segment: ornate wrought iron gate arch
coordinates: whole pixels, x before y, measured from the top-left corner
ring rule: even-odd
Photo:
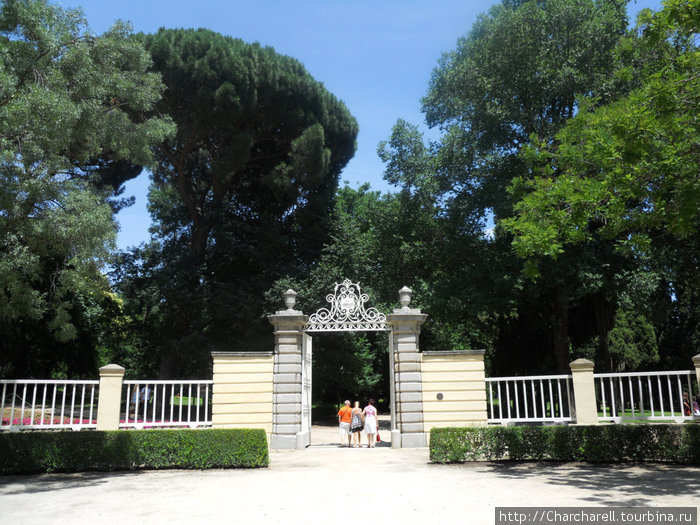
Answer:
[[[365,304],[369,299],[368,295],[362,292],[359,283],[352,283],[348,278],[341,283],[335,283],[334,292],[326,296],[326,301],[330,304],[330,308],[321,308],[311,315],[304,329],[306,333],[319,332],[345,332],[368,331],[391,331],[386,315],[380,312],[375,307],[365,308]]]

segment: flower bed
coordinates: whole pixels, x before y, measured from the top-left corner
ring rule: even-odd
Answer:
[[[60,425],[96,425],[97,421],[96,420],[71,418],[67,417],[62,418],[47,418],[41,419],[40,417],[35,419],[27,418],[22,419],[18,418],[13,418],[11,422],[9,418],[2,418],[1,426],[27,426],[34,425],[36,426],[41,425],[45,426]]]

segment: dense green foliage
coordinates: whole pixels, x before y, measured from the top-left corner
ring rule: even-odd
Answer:
[[[45,432],[0,433],[0,473],[7,474],[54,472],[76,472],[94,470],[102,471],[176,468],[180,469],[245,468],[267,467],[269,461],[267,439],[263,429],[198,429],[152,430],[117,431]]]
[[[527,175],[513,180],[510,190],[517,199],[517,215],[502,222],[514,234],[513,247],[529,261],[529,269],[534,273],[541,261],[595,245],[613,245],[618,259],[637,260],[651,286],[649,300],[638,301],[635,316],[648,326],[653,322],[661,344],[661,356],[668,366],[684,366],[699,349],[700,333],[698,242],[700,227],[700,178],[697,171],[700,164],[700,127],[698,123],[700,96],[698,33],[700,26],[700,7],[691,1],[669,0],[658,13],[642,12],[636,30],[622,40],[616,51],[618,65],[613,76],[623,88],[604,98],[588,92],[580,95],[580,111],[552,140],[539,137],[521,152],[530,168]],[[647,353],[656,344],[637,344],[630,352]],[[622,288],[616,302],[624,309],[631,307]],[[640,367],[640,359],[630,359],[627,366]],[[610,333],[610,343],[623,341]],[[656,339],[656,334],[649,333],[646,340]],[[623,314],[626,323],[631,316]],[[642,275],[637,270],[635,280]]]
[[[531,191],[522,196],[516,207],[518,216],[506,222],[515,235],[514,246],[524,256],[552,256],[563,252],[564,245],[585,243],[598,238],[608,238],[623,246],[632,242],[637,249],[645,249],[650,237],[661,230],[678,238],[697,234],[700,223],[700,180],[698,176],[700,133],[698,110],[700,106],[700,55],[697,37],[700,30],[700,7],[684,0],[669,0],[663,11],[653,14],[647,11],[642,14],[636,34],[622,43],[621,52],[634,51],[645,58],[635,72],[635,89],[606,103],[598,97],[585,96],[580,98],[581,110],[556,136],[556,141],[536,142],[524,152],[534,167],[527,178],[514,182],[514,192],[522,192],[524,186]],[[628,64],[623,64],[615,76],[625,78],[631,75]]]
[[[609,463],[630,462],[665,462],[700,465],[700,425],[695,424],[677,425],[653,425],[552,426],[459,428],[432,428],[430,436],[430,460],[435,463],[453,463],[484,460],[533,460],[599,462]]]
[[[370,304],[384,313],[398,307],[398,290],[408,283],[414,291],[415,305],[427,308],[431,316],[429,323],[434,324],[432,305],[428,302],[435,292],[429,285],[437,268],[432,257],[441,241],[435,216],[436,209],[429,201],[421,202],[404,192],[385,195],[372,191],[365,185],[356,190],[346,186],[338,191],[335,207],[332,215],[331,240],[324,248],[316,264],[307,275],[279,280],[267,294],[267,311],[280,310],[283,290],[291,288],[299,292],[297,307],[307,314],[327,305],[323,299],[333,290],[334,284],[347,277],[360,282],[362,289],[370,297]],[[366,404],[367,398],[387,399],[389,394],[388,369],[388,338],[385,334],[313,334],[314,365],[314,400],[336,403],[350,397]],[[454,340],[436,339],[435,334],[440,335],[439,328],[434,328],[430,346],[460,344],[461,334],[452,333]]]
[[[697,4],[673,0],[658,15],[643,14],[639,30],[626,31],[625,2],[557,0],[545,2],[504,2],[479,19],[453,51],[444,55],[434,73],[422,107],[429,125],[442,131],[438,140],[426,141],[417,127],[400,120],[379,152],[387,166],[385,177],[423,202],[428,194],[435,204],[439,236],[432,259],[436,263],[430,284],[439,300],[423,305],[449,331],[482,335],[494,376],[569,369],[567,363],[580,356],[593,358],[599,371],[658,366],[687,366],[698,347],[697,174]],[[492,236],[482,233],[491,219],[494,224]],[[604,216],[603,204],[619,217]]]
[[[138,174],[140,168],[122,169],[128,164],[145,165],[152,161],[149,146],[164,139],[173,129],[164,119],[146,116],[160,97],[162,86],[158,75],[148,72],[151,60],[142,47],[129,39],[129,27],[119,23],[100,37],[90,32],[79,10],[63,10],[42,0],[6,0],[0,5],[0,218],[0,366],[5,375],[93,374],[100,339],[111,330],[108,317],[117,308],[102,270],[113,246],[116,230],[111,213],[125,203],[116,199],[125,180]]]
[[[328,239],[332,207],[340,171],[354,154],[357,124],[344,105],[308,74],[299,62],[258,44],[250,44],[206,30],[160,30],[157,34],[138,36],[153,57],[154,69],[162,74],[167,90],[157,110],[170,116],[179,128],[176,136],[161,143],[154,153],[158,162],[153,174],[149,208],[154,221],[152,243],[121,258],[116,277],[146,352],[159,361],[161,376],[200,374],[210,366],[210,350],[228,350],[233,339],[241,349],[267,349],[272,344],[271,331],[262,314],[264,293],[277,278],[307,271]]]
[[[518,152],[535,135],[545,141],[552,138],[577,111],[576,94],[583,92],[605,95],[611,87],[608,78],[615,65],[613,53],[627,26],[623,1],[556,0],[549,2],[506,2],[479,18],[467,36],[460,39],[455,50],[443,56],[433,74],[423,108],[428,124],[443,131],[440,140],[426,144],[417,129],[399,120],[389,140],[381,146],[380,153],[387,163],[386,178],[410,191],[434,193],[444,219],[445,250],[437,258],[445,269],[437,286],[440,292],[450,290],[451,310],[462,311],[463,323],[484,327],[475,331],[492,334],[488,350],[493,352],[494,371],[504,374],[524,371],[521,356],[545,370],[567,371],[573,335],[586,340],[610,327],[612,282],[618,281],[618,289],[626,286],[619,274],[620,267],[631,276],[634,270],[603,246],[568,252],[558,259],[540,267],[540,280],[527,280],[520,272],[522,265],[511,249],[511,237],[501,229],[501,222],[513,213],[514,198],[506,191],[512,180],[527,173],[528,167]],[[577,306],[588,310],[595,323],[572,322]],[[490,216],[495,223],[494,235],[490,238],[482,233]],[[572,334],[570,324],[583,327],[586,333]],[[607,361],[604,348],[600,360]]]

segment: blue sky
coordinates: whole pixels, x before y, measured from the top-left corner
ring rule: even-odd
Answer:
[[[250,42],[256,41],[274,47],[277,52],[295,57],[303,63],[311,74],[346,104],[359,123],[358,150],[341,177],[354,187],[368,181],[374,189],[388,192],[391,188],[382,179],[383,165],[376,154],[377,144],[388,137],[396,120],[400,117],[418,125],[424,121],[419,102],[426,91],[431,73],[442,53],[453,49],[458,38],[469,31],[478,14],[487,11],[494,1],[450,0],[425,1],[409,0],[202,0],[196,1],[174,0],[72,0],[59,2],[63,7],[82,7],[93,30],[99,33],[105,30],[118,18],[133,23],[135,31],[151,33],[162,27],[203,27]],[[145,173],[127,184],[125,195],[134,195],[137,203],[119,213],[120,230],[117,242],[121,250],[147,240],[150,218],[146,210],[148,178]],[[660,0],[633,0],[628,11],[633,13],[644,7],[660,8]]]

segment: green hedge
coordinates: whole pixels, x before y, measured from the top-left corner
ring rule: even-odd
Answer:
[[[432,428],[430,436],[430,460],[435,463],[451,463],[482,460],[539,460],[595,462],[615,463],[620,462],[665,462],[700,465],[700,425],[694,424],[676,425],[672,424],[656,425],[547,426],[537,426],[461,428]]]
[[[7,474],[47,472],[70,472],[96,470],[100,471],[173,468],[188,469],[266,467],[269,463],[268,448],[265,430],[259,429],[174,429],[152,430],[28,432],[0,434],[0,473]]]

